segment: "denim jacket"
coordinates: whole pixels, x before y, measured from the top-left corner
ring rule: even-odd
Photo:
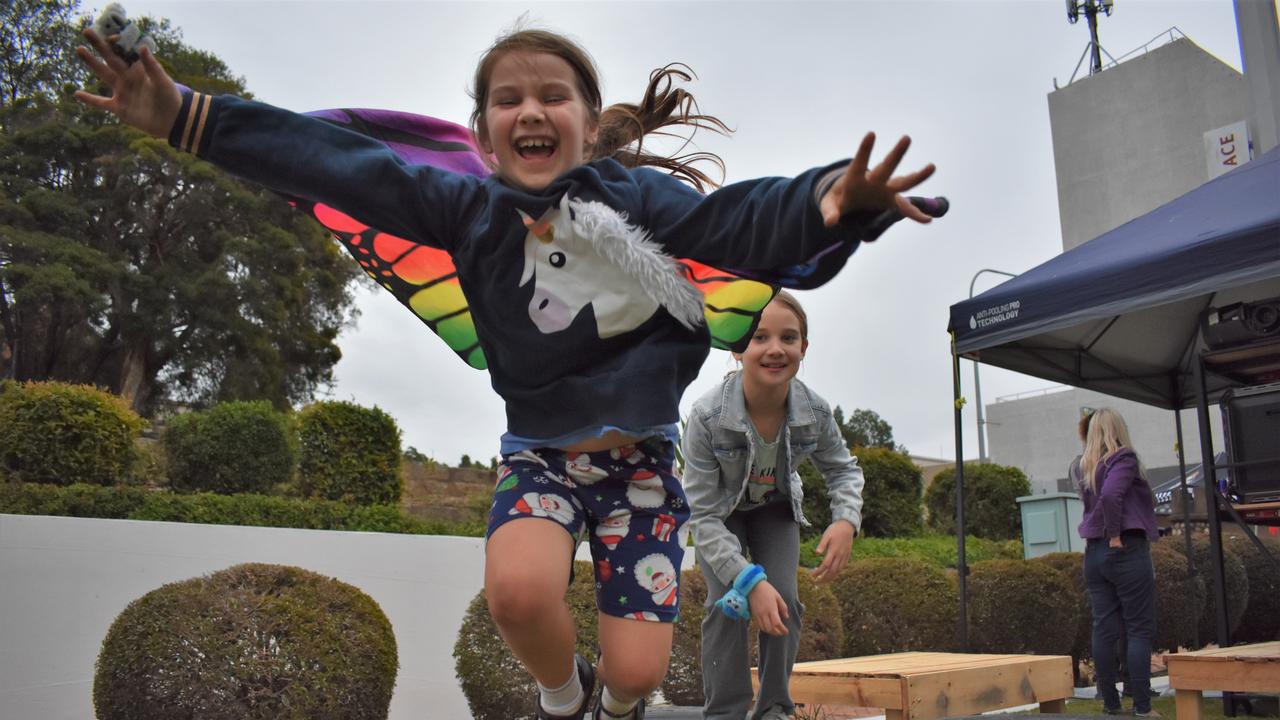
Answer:
[[[682,441],[684,468],[682,480],[691,512],[690,525],[700,557],[706,560],[721,582],[728,586],[749,563],[737,538],[725,525],[725,521],[744,499],[753,458],[749,419],[743,394],[741,372],[736,372],[695,402]],[[795,469],[809,457],[826,480],[832,511],[832,521],[847,520],[858,530],[861,522],[863,472],[847,449],[827,403],[794,377],[789,387],[786,421],[781,430],[777,478],[786,478],[786,490],[795,520],[802,525],[810,525],[802,510],[803,491],[799,475]]]

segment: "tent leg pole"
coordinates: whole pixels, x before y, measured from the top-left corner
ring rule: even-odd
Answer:
[[[1191,500],[1186,475],[1185,449],[1181,416],[1181,409],[1175,409],[1175,427],[1178,452],[1180,479],[1180,485],[1182,496],[1182,516],[1185,554],[1188,571],[1188,593],[1195,579],[1196,569],[1194,562],[1191,535],[1190,506]],[[1193,641],[1199,646],[1198,631],[1198,624],[1194,631]]]
[[[960,652],[969,652],[967,626],[967,569],[965,542],[963,446],[962,435],[962,409],[964,401],[961,391],[960,376],[960,359],[955,350],[955,336],[952,332],[953,399],[954,413],[956,468],[955,479],[956,499],[957,566],[959,599],[958,618],[958,631]]]
[[[1230,637],[1226,601],[1224,565],[1222,550],[1220,509],[1218,504],[1217,475],[1213,452],[1211,430],[1208,411],[1207,392],[1203,358],[1197,356],[1194,365],[1194,373],[1197,390],[1197,411],[1200,430],[1200,440],[1202,459],[1203,490],[1209,529],[1209,549],[1211,573],[1213,584],[1212,592],[1215,604],[1216,639],[1219,647],[1230,647]],[[1229,717],[1235,717],[1235,708],[1231,694],[1223,692],[1224,714]]]

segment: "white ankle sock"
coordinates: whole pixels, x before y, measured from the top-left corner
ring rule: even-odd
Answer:
[[[575,658],[570,679],[563,686],[555,689],[547,688],[538,683],[541,707],[548,713],[554,715],[566,715],[578,709],[583,705],[584,691],[577,668],[577,663]]]
[[[619,700],[613,695],[607,686],[602,691],[600,704],[603,711],[611,718],[632,718],[632,712],[638,703],[638,700],[633,700],[629,702],[624,702]]]

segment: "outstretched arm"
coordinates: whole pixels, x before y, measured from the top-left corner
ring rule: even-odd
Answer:
[[[101,37],[90,27],[84,31],[84,36],[97,52],[97,56],[85,46],[78,47],[76,51],[78,56],[96,76],[112,89],[111,97],[95,95],[83,90],[76,91],[75,97],[87,105],[116,115],[122,121],[158,138],[167,138],[178,115],[181,104],[181,95],[176,85],[163,69],[147,47],[142,47],[139,52],[139,61],[131,64],[111,50],[108,40]]]
[[[906,217],[921,223],[929,223],[932,218],[910,202],[903,193],[921,184],[935,172],[935,166],[931,163],[912,173],[899,176],[893,175],[911,143],[909,136],[903,136],[882,162],[872,168],[868,168],[875,139],[875,133],[866,133],[854,158],[821,198],[820,209],[826,227],[833,227],[846,215],[853,212],[896,210]]]

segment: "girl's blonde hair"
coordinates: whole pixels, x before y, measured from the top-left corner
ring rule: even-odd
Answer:
[[[693,130],[704,129],[729,135],[729,128],[716,117],[700,113],[692,93],[673,85],[676,79],[687,83],[694,75],[686,65],[675,63],[653,70],[640,104],[621,103],[603,107],[599,75],[592,59],[584,49],[564,36],[546,30],[522,29],[502,36],[485,52],[476,68],[471,94],[475,102],[470,121],[471,131],[478,136],[487,104],[490,77],[494,66],[504,54],[517,51],[547,53],[565,60],[573,70],[578,82],[578,89],[586,104],[590,121],[598,127],[597,142],[587,152],[587,161],[611,157],[626,167],[652,166],[658,167],[704,191],[720,184],[692,164],[704,161],[713,163],[723,176],[725,163],[714,153],[696,152],[666,157],[644,151],[643,140],[649,135],[681,136],[665,129],[683,125]]]
[[[1102,408],[1092,413],[1088,420],[1084,451],[1080,463],[1085,482],[1096,496],[1099,490],[1095,471],[1105,459],[1122,448],[1132,448],[1129,434],[1126,423],[1120,414],[1109,408]],[[1139,474],[1143,473],[1140,465]]]

